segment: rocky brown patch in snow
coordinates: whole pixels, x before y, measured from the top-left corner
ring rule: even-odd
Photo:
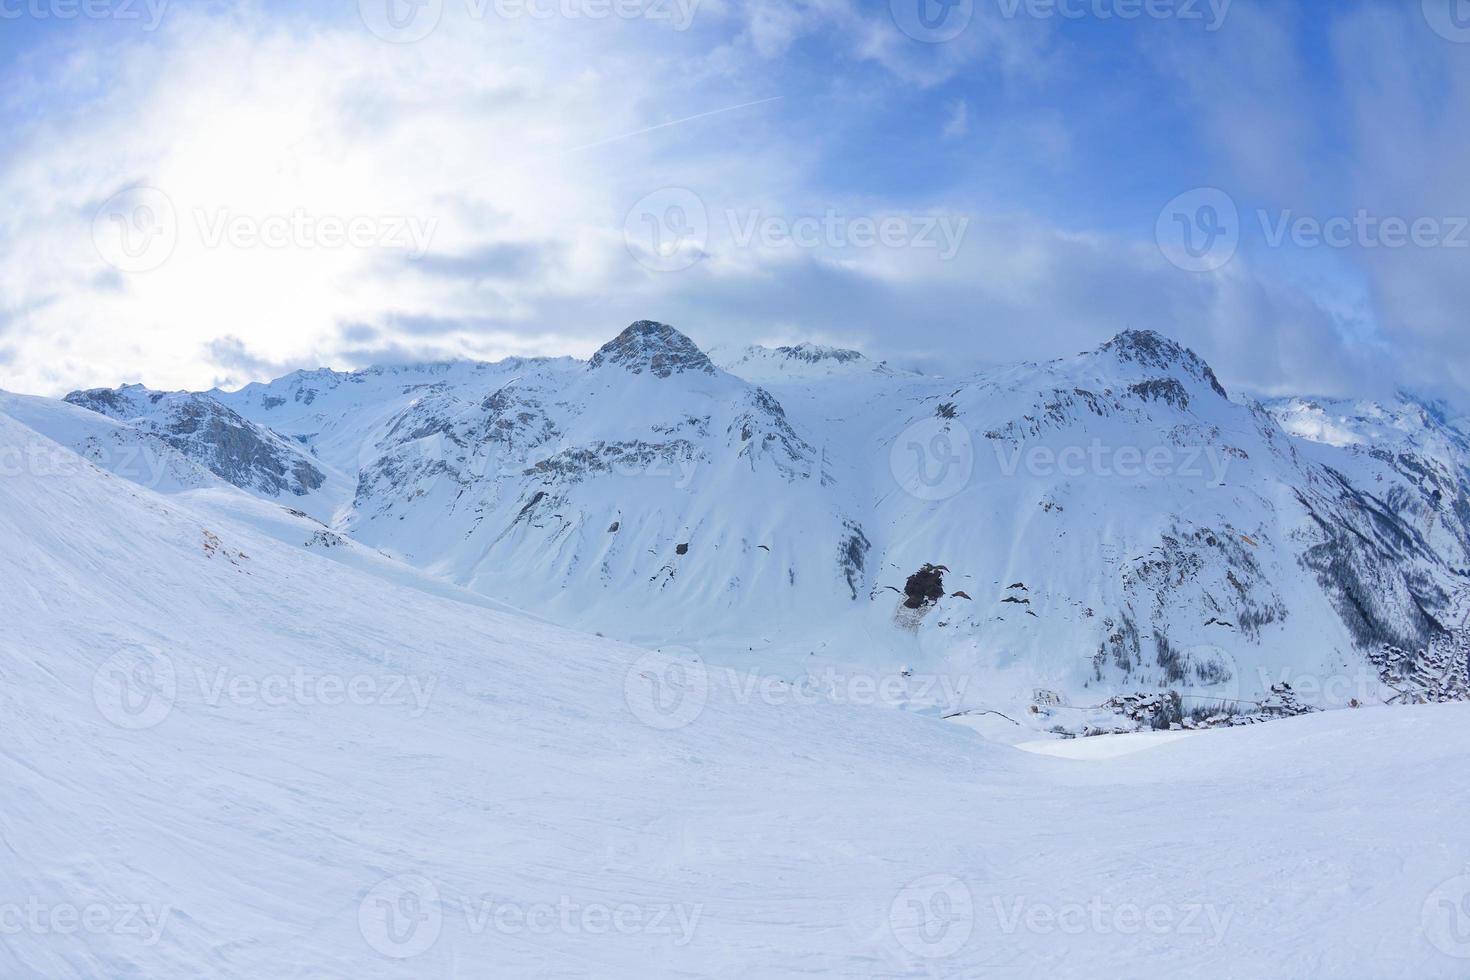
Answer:
[[[906,608],[918,609],[931,604],[944,597],[945,591],[942,573],[949,570],[944,566],[938,566],[926,563],[906,580],[904,591]]]

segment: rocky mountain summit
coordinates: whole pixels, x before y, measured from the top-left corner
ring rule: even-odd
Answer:
[[[595,353],[588,364],[592,370],[615,364],[635,374],[647,371],[656,377],[665,378],[690,370],[713,375],[715,369],[708,356],[687,337],[668,325],[646,320],[633,323]]]

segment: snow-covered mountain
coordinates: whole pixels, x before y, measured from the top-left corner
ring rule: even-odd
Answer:
[[[299,446],[263,426],[247,420],[208,394],[154,392],[137,385],[126,385],[116,389],[96,389],[72,392],[65,401],[128,425],[147,436],[178,451],[224,481],[267,498],[295,501],[302,509],[315,513],[322,511],[321,502],[340,492],[341,478],[334,480]]]
[[[1461,830],[1470,792],[1456,774],[1470,757],[1466,704],[1328,712],[1237,731],[1165,732],[1007,747],[920,712],[889,710],[876,693],[921,678],[873,672],[821,690],[687,656],[664,656],[531,620],[354,545],[305,541],[313,521],[229,486],[146,485],[84,459],[18,416],[83,442],[119,424],[60,402],[15,398],[0,406],[0,706],[3,710],[0,825],[0,977],[644,977],[821,975],[846,977],[1215,975],[1450,978],[1464,975],[1468,840]],[[722,447],[759,475],[775,464],[749,456],[711,421],[707,453]],[[722,396],[750,393],[730,378],[693,367],[686,379]],[[411,374],[371,375],[361,385],[401,386]]]
[[[1266,406],[1287,432],[1312,445],[1302,450],[1383,501],[1385,506],[1411,523],[1446,560],[1462,571],[1470,567],[1470,420],[1455,416],[1446,405],[1403,394],[1392,404],[1324,399],[1293,398],[1274,400]]]
[[[129,481],[167,493],[231,485],[162,437],[153,432],[74,405],[45,398],[0,393],[0,412],[27,426],[28,438],[16,448],[28,472],[61,474],[79,458]],[[63,453],[55,447],[67,447]]]
[[[739,348],[715,348],[710,351],[710,358],[723,369],[754,383],[765,384],[860,376],[875,373],[889,375],[899,373],[882,362],[874,362],[856,350],[804,343],[796,345],[773,347],[756,345]]]
[[[1465,435],[1443,410],[1405,405],[1372,413],[1299,400],[1264,405],[1232,399],[1200,357],[1154,332],[1128,332],[1075,357],[948,381],[890,369],[855,352],[807,345],[705,353],[672,326],[641,320],[583,362],[567,358],[306,372],[231,392],[161,395],[133,387],[68,397],[159,439],[222,479],[286,503],[297,492],[333,532],[471,589],[567,624],[646,644],[679,644],[792,673],[814,664],[961,671],[978,680],[960,707],[1034,708],[1035,723],[1070,728],[1110,695],[1173,689],[1204,705],[1215,699],[1263,700],[1283,681],[1317,705],[1394,697],[1373,657],[1389,646],[1412,654],[1453,641],[1470,555]]]

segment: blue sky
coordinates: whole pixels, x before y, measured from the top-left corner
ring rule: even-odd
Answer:
[[[301,367],[466,356],[587,353],[633,318],[666,319],[706,345],[817,340],[935,369],[1074,354],[1129,326],[1159,329],[1198,349],[1231,387],[1258,393],[1382,394],[1396,384],[1461,396],[1470,380],[1464,311],[1470,307],[1470,113],[1470,4],[1460,0],[1354,0],[1333,5],[1242,0],[963,0],[945,15],[935,0],[617,0],[517,0],[332,0],[318,4],[103,0],[0,0],[0,201],[0,387],[45,393],[138,380],[164,388],[235,385]]]

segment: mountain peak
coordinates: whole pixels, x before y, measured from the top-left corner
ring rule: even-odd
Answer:
[[[637,375],[646,370],[655,376],[665,378],[673,374],[691,371],[713,374],[716,370],[707,355],[686,336],[672,326],[654,321],[642,320],[633,323],[595,353],[588,364],[592,370],[611,364],[618,365]]]
[[[842,377],[854,377],[870,373],[886,375],[892,373],[886,365],[874,362],[856,350],[805,342],[774,347],[758,345],[712,349],[709,354],[717,366],[750,383],[775,383],[786,384]]]
[[[776,352],[789,359],[813,364],[823,362],[842,364],[864,360],[863,354],[855,350],[827,346],[804,342],[793,346],[783,346],[776,348]]]
[[[1194,378],[1208,383],[1213,390],[1224,399],[1229,397],[1208,364],[1191,350],[1155,331],[1129,329],[1118,334],[1098,349],[1098,353],[1110,353],[1120,361],[1136,363],[1148,367],[1167,370],[1177,366],[1182,367]]]

